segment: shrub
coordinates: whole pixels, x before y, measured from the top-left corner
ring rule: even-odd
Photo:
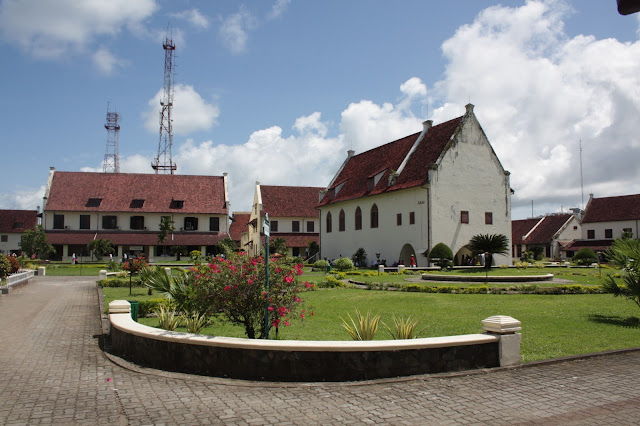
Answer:
[[[352,259],[353,263],[359,266],[359,267],[363,267],[366,266],[367,262],[367,254],[364,248],[361,247],[353,254]]]
[[[339,287],[343,286],[343,282],[337,279],[333,276],[331,275],[327,275],[326,277],[326,281],[319,284],[319,287],[328,288],[332,288]]]
[[[572,261],[579,265],[588,265],[597,262],[597,256],[595,252],[591,249],[585,247],[577,252],[572,259]]]
[[[355,340],[373,340],[377,332],[381,316],[378,314],[373,316],[369,310],[365,317],[356,308],[356,320],[353,319],[349,313],[348,316],[351,324],[341,318],[342,324],[354,341]]]
[[[208,318],[204,315],[202,315],[195,313],[184,318],[184,322],[186,328],[189,333],[199,333],[201,329],[205,327],[208,323]]]
[[[0,256],[0,280],[6,278],[10,273],[11,268],[11,264],[8,259],[7,256],[1,255]]]
[[[130,283],[128,276],[127,278],[110,278],[97,281],[97,285],[103,288],[110,288],[129,287]],[[131,281],[132,286],[141,286],[140,277],[133,277]]]
[[[173,310],[165,308],[164,306],[159,306],[155,312],[159,322],[159,327],[166,330],[173,331],[178,325],[180,321],[180,317],[176,316]]]
[[[397,340],[402,339],[412,339],[416,338],[416,329],[419,323],[420,322],[412,320],[410,316],[406,318],[396,318],[394,314],[393,319],[393,329],[389,328],[383,321],[383,325],[387,328],[393,339]]]
[[[351,259],[343,257],[338,259],[337,259],[334,264],[335,268],[340,271],[345,271],[349,270],[354,269],[354,265]]]
[[[12,256],[6,256],[6,257],[10,264],[10,269],[9,274],[13,274],[19,271],[20,269],[20,264],[17,258]]]
[[[442,243],[438,243],[429,251],[428,258],[430,262],[434,261],[443,269],[450,265],[453,259],[453,255],[452,251],[446,244]]]
[[[109,271],[119,271],[121,268],[121,264],[118,262],[112,260],[107,263],[106,268]]]
[[[421,292],[422,290],[422,286],[415,284],[409,284],[404,287],[404,290],[408,292]]]
[[[329,268],[329,262],[325,260],[317,260],[312,266],[313,268],[321,270],[326,272]]]
[[[169,300],[160,298],[155,299],[151,299],[143,300],[138,301],[138,316],[143,317],[147,316],[151,313],[159,309],[160,305],[166,309],[174,309]]]

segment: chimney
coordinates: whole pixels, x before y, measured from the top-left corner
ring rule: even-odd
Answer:
[[[423,125],[423,132],[425,133],[432,127],[433,121],[434,120],[427,120],[422,123]]]
[[[348,150],[347,153],[348,153],[348,157],[346,158],[350,158],[354,156],[355,152],[354,150]]]

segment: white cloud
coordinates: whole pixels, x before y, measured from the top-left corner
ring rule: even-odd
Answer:
[[[582,139],[585,192],[590,188],[597,190],[596,197],[640,192],[640,172],[631,159],[640,158],[640,140],[634,128],[640,108],[640,74],[636,71],[640,59],[640,43],[621,43],[614,39],[597,40],[594,36],[580,35],[569,39],[563,31],[563,22],[569,10],[562,1],[528,1],[524,6],[514,8],[497,6],[486,9],[469,25],[463,26],[441,46],[448,62],[444,79],[435,85],[440,98],[449,101],[433,112],[436,123],[456,116],[468,100],[477,105],[475,112],[505,168],[511,172],[511,183],[516,192],[513,201],[514,207],[522,212],[530,209],[531,200],[540,206],[575,207],[580,204],[579,143]]]
[[[128,61],[122,59],[117,57],[111,53],[108,49],[102,47],[94,53],[92,58],[94,65],[102,74],[106,75],[110,75],[114,73],[118,68],[122,68],[128,65]]]
[[[169,14],[171,16],[177,18],[186,20],[194,26],[200,29],[205,29],[209,27],[209,21],[207,17],[201,14],[198,9],[194,8],[194,9],[187,10],[182,12]]]
[[[248,32],[254,29],[257,24],[256,18],[243,7],[241,7],[239,11],[223,20],[219,30],[219,34],[222,39],[224,45],[234,54],[240,54],[245,52],[247,48],[248,38]]]
[[[286,11],[291,1],[292,0],[276,0],[272,7],[272,8],[267,17],[267,19],[276,19],[283,15]]]
[[[45,187],[44,185],[37,188],[21,188],[16,191],[8,193],[0,193],[0,208],[5,209],[36,210],[39,206],[41,211],[42,209],[44,192],[45,192]]]
[[[70,50],[80,50],[92,42],[97,35],[116,35],[123,27],[138,25],[156,10],[155,0],[142,0],[134,1],[126,0],[94,1],[59,0],[5,0],[0,5],[0,27],[3,39],[13,42],[34,56],[42,58],[56,58]]]
[[[174,94],[172,114],[173,122],[173,130],[175,135],[185,135],[195,131],[208,130],[212,127],[217,124],[217,119],[220,113],[219,108],[215,105],[206,102],[195,90],[192,85],[176,84],[174,87]],[[160,113],[161,109],[160,102],[163,96],[163,89],[160,89],[148,103],[148,109],[143,114],[143,118],[145,122],[145,127],[151,132],[158,132],[160,124]]]

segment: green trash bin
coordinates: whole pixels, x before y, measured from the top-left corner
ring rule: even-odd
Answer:
[[[132,319],[137,322],[138,320],[138,301],[129,301],[129,302],[131,306],[131,311],[130,311]]]

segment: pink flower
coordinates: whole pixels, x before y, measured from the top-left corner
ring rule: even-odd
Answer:
[[[225,291],[229,291],[231,288],[231,286],[230,285],[226,285],[224,288]]]
[[[111,378],[107,378],[107,382],[110,382],[111,380]]]
[[[284,278],[285,282],[287,282],[289,285],[293,280],[293,278],[289,276],[288,276]]]
[[[273,311],[275,309],[273,307],[269,306],[268,309],[269,311]]]
[[[249,279],[248,282],[250,285],[253,284],[253,280],[251,279]]]

